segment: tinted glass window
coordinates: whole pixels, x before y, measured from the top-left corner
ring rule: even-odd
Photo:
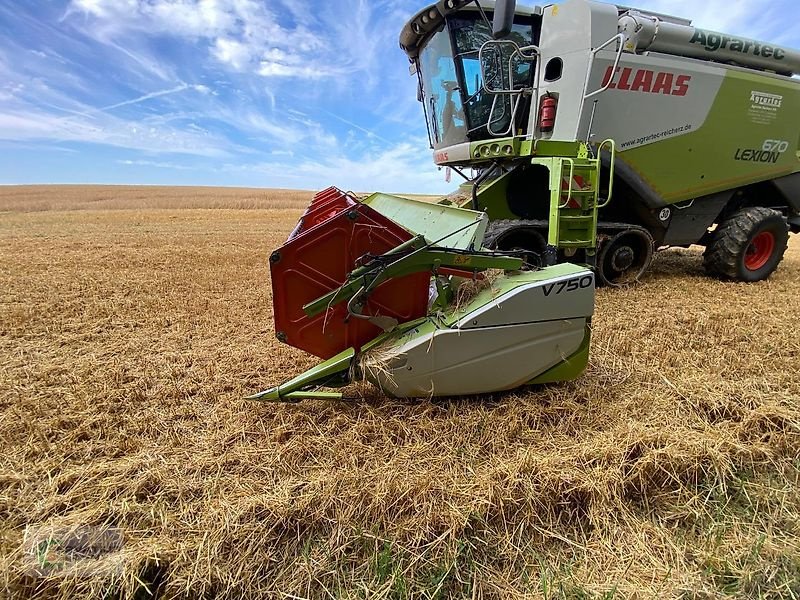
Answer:
[[[449,36],[446,30],[435,34],[420,55],[424,94],[424,98],[432,136],[436,145],[450,145],[466,141],[467,129],[456,69]]]
[[[466,115],[470,131],[478,133],[477,137],[482,137],[488,134],[486,127],[491,116],[491,131],[497,132],[506,130],[510,124],[511,112],[511,100],[509,96],[496,96],[483,93],[483,83],[479,58],[479,52],[482,45],[492,39],[490,27],[481,17],[474,18],[452,18],[449,22],[456,48],[456,60],[463,73],[464,81],[464,102],[466,106]],[[506,89],[510,87],[507,67],[511,52],[509,47],[504,47],[502,56],[497,56],[493,63],[497,65],[495,69],[487,68],[487,74],[490,79],[489,87]],[[532,74],[531,63],[515,59],[512,70],[513,88],[530,86]],[[533,43],[533,26],[529,24],[516,23],[509,38],[522,48]]]

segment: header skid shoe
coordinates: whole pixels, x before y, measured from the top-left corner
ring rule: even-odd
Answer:
[[[566,263],[534,271],[522,271],[523,259],[480,249],[488,218],[482,213],[376,193],[362,201],[333,187],[318,193],[285,244],[270,256],[276,332],[279,340],[327,360],[288,382],[250,397],[261,401],[296,402],[302,399],[341,399],[341,393],[319,390],[345,386],[355,380],[367,380],[392,397],[419,397],[473,395],[512,389],[526,384],[562,381],[577,378],[587,366],[590,334],[589,326],[594,304],[594,276],[588,269]]]

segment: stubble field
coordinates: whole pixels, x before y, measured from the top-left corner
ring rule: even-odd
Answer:
[[[703,277],[698,250],[663,252],[642,283],[628,290],[599,290],[590,368],[577,382],[454,401],[396,401],[376,396],[347,403],[308,402],[286,406],[252,404],[241,396],[269,387],[312,365],[314,360],[274,340],[267,256],[289,233],[312,193],[262,190],[78,187],[0,187],[0,596],[10,598],[799,598],[800,579],[800,241],[794,237],[784,262],[771,281],[755,285],[724,283]]]

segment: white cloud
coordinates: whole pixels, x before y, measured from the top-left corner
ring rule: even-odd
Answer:
[[[127,3],[128,8],[134,8],[136,1],[126,2],[110,3],[103,0],[74,0],[74,6],[78,9],[102,18],[107,18],[112,16],[116,16],[117,11]]]
[[[147,18],[153,23],[160,23],[167,29],[179,28],[181,35],[201,37],[212,37],[229,30],[235,26],[235,19],[239,16],[234,11],[226,10],[222,3],[212,0],[189,1],[184,0],[140,4],[139,13]]]
[[[127,166],[137,166],[152,167],[162,169],[185,170],[198,170],[198,167],[184,165],[168,162],[161,162],[146,160],[117,160],[116,163]]]
[[[229,38],[218,38],[213,42],[212,53],[216,59],[223,63],[228,64],[236,70],[242,70],[250,61],[252,57],[252,53],[246,44]]]
[[[359,73],[359,87],[373,89],[380,82],[385,90],[387,77],[392,80],[395,74],[382,72],[380,68],[381,57],[390,51],[398,54],[396,39],[406,15],[392,3],[381,0],[356,0],[352,2],[311,4],[305,0],[72,0],[68,14],[80,13],[90,20],[83,29],[85,33],[121,49],[126,36],[166,35],[177,38],[201,40],[207,45],[208,56],[226,68],[275,80],[330,79],[342,87],[347,86],[343,76]],[[132,57],[147,69],[157,67],[138,53]]]
[[[270,118],[261,113],[251,110],[240,114],[229,111],[224,111],[217,115],[220,119],[244,132],[258,135],[265,134],[267,142],[271,145],[279,145],[282,149],[293,148],[301,145],[313,149],[326,151],[339,145],[335,135],[327,131],[321,123],[300,116],[296,113],[289,112],[280,114],[279,118]]]
[[[266,2],[254,0],[72,0],[71,13],[79,13],[98,21],[85,31],[109,43],[128,33],[140,35],[166,35],[182,38],[204,40],[208,45],[210,56],[229,68],[238,71],[249,71],[267,77],[318,78],[329,74],[329,69],[314,66],[315,60],[324,59],[323,42],[304,25],[298,24],[293,27],[281,26],[277,17]]]
[[[14,98],[21,92],[25,89],[24,84],[20,83],[8,82],[0,88],[0,101],[6,101],[10,100]]]
[[[289,77],[307,79],[318,79],[333,75],[332,72],[310,66],[299,66],[265,60],[261,62],[257,72],[264,77]]]

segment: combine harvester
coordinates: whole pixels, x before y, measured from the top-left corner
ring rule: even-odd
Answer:
[[[790,231],[800,233],[800,80],[800,51],[696,28],[683,19],[586,0],[517,11],[514,1],[443,0],[419,12],[402,30],[400,42],[416,75],[436,164],[455,170],[466,179],[459,197],[434,205],[379,193],[362,200],[333,188],[318,194],[285,245],[270,256],[277,339],[326,360],[294,380],[250,398],[292,402],[307,398],[341,399],[341,393],[317,391],[365,379],[396,398],[471,395],[577,378],[587,366],[595,284],[620,285],[637,280],[650,264],[655,248],[705,245],[704,263],[710,275],[751,282],[767,279],[782,261]]]
[[[321,387],[338,387],[364,378],[396,398],[467,395],[511,389],[529,383],[544,383],[574,378],[581,374],[588,360],[589,322],[594,306],[594,276],[590,270],[569,263],[525,272],[523,259],[480,250],[488,219],[483,213],[376,193],[362,201],[333,187],[318,194],[285,245],[270,256],[276,333],[279,340],[327,360],[296,379],[250,398],[273,401],[294,401],[306,398],[341,399],[340,393],[313,391]]]

